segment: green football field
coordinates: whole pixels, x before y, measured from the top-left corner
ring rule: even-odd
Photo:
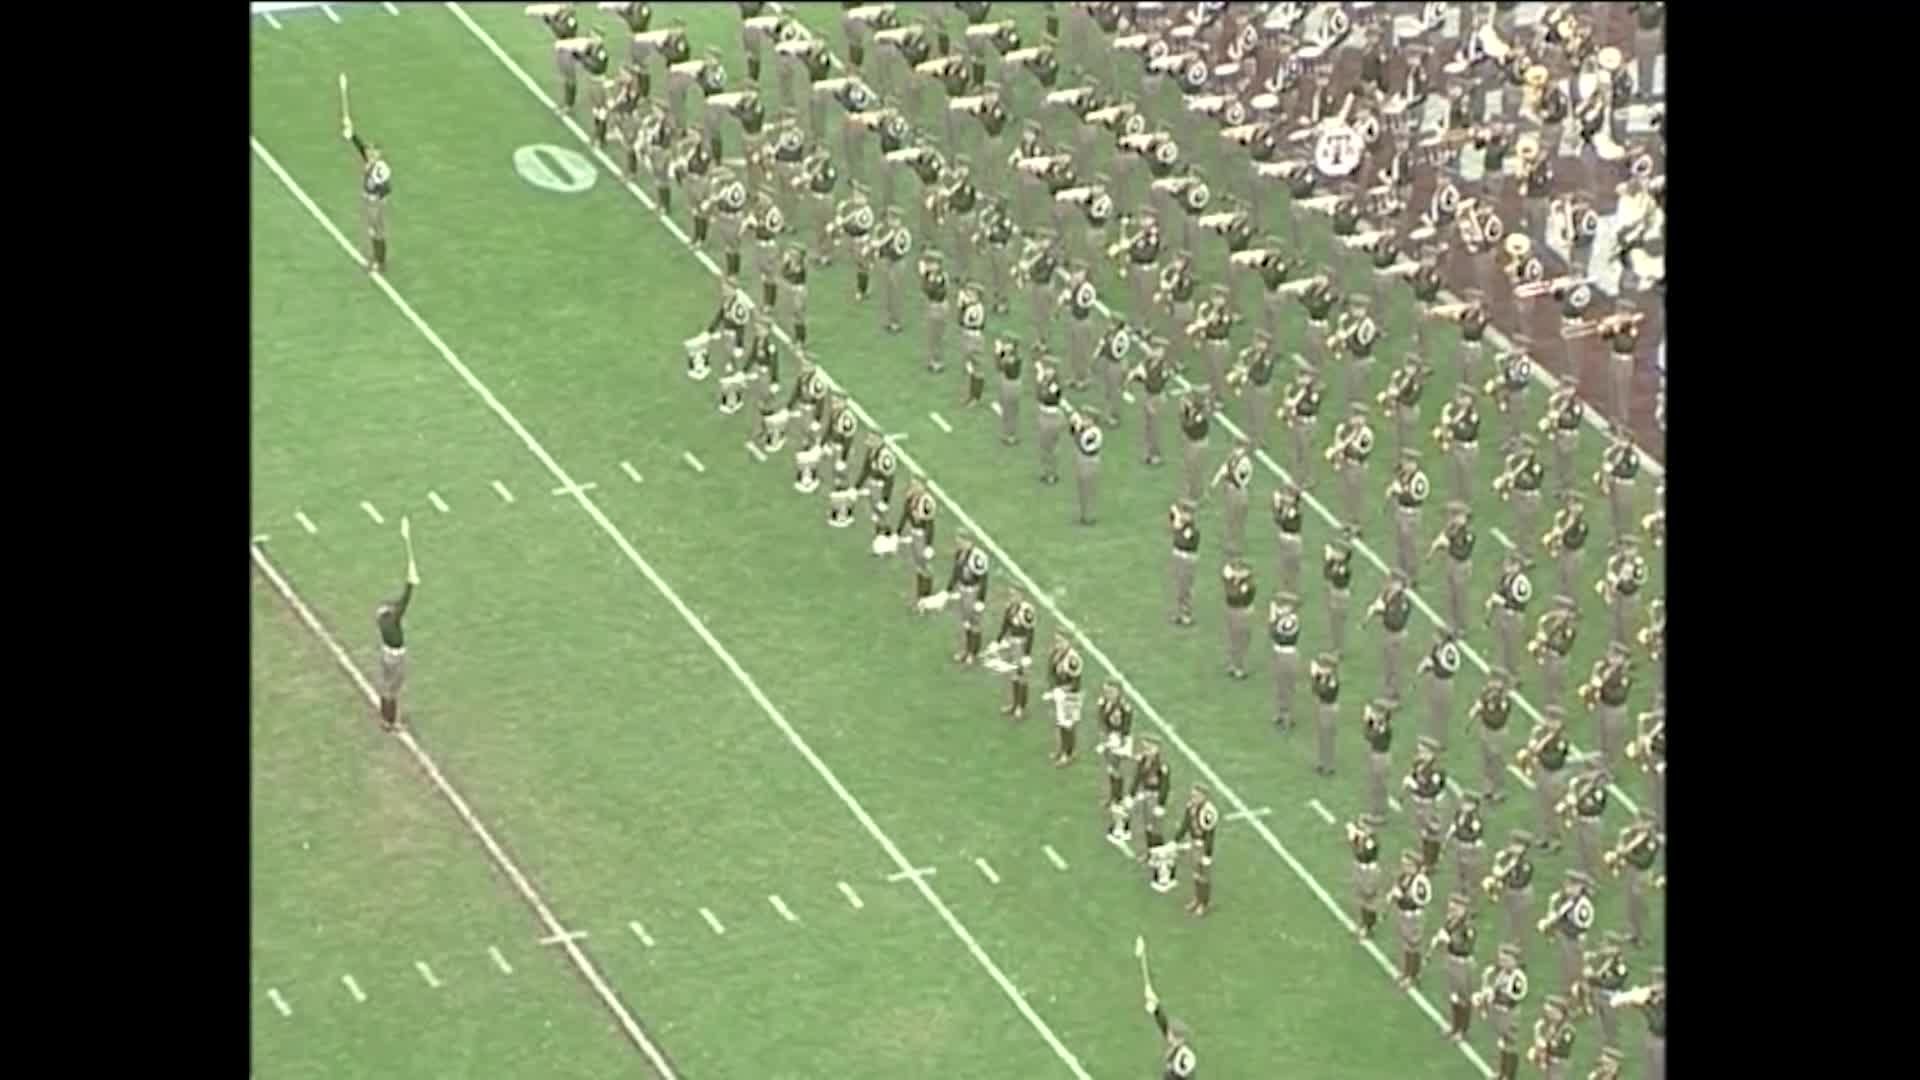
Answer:
[[[1343,823],[1365,802],[1359,707],[1380,683],[1378,638],[1357,616],[1381,585],[1393,530],[1378,504],[1356,570],[1338,777],[1313,775],[1311,725],[1285,736],[1271,726],[1271,682],[1257,636],[1253,679],[1226,678],[1215,504],[1206,504],[1196,626],[1169,627],[1165,514],[1179,466],[1141,466],[1136,411],[1108,436],[1097,526],[1074,525],[1072,484],[1041,486],[1030,438],[1006,449],[990,412],[959,409],[962,375],[925,372],[916,301],[903,336],[884,333],[875,299],[856,305],[845,259],[813,281],[810,351],[941,502],[941,572],[962,529],[994,556],[988,634],[1010,587],[1037,598],[1043,644],[1058,629],[1077,640],[1095,685],[1116,680],[1136,699],[1138,731],[1168,743],[1178,798],[1205,781],[1224,815],[1212,913],[1198,920],[1180,911],[1191,885],[1163,897],[1104,836],[1104,782],[1083,721],[1079,762],[1055,770],[1043,681],[1023,724],[1002,718],[1003,680],[952,664],[957,621],[909,614],[910,570],[867,551],[868,528],[827,529],[824,497],[795,494],[789,451],[762,462],[745,447],[746,418],[715,413],[713,384],[687,380],[681,341],[704,328],[717,299],[714,273],[652,206],[591,153],[580,127],[555,113],[550,35],[515,5],[353,4],[252,17],[253,1050],[256,1077],[1154,1077],[1160,1038],[1142,1009],[1135,936],[1148,940],[1156,991],[1192,1032],[1207,1077],[1442,1078],[1490,1075],[1493,1037],[1479,1018],[1466,1048],[1444,1040],[1445,976],[1433,965],[1414,992],[1396,988],[1393,920],[1365,947],[1353,939]],[[377,667],[373,609],[400,591],[402,515],[410,517],[423,580],[409,615],[408,735],[381,733],[366,683]],[[359,160],[339,135],[337,74],[350,74],[355,124],[394,164],[390,273],[372,279],[359,264]],[[674,5],[697,46],[720,46],[733,79],[744,78],[735,4]],[[1576,682],[1605,647],[1596,550],[1586,564]],[[1490,842],[1535,819],[1518,781],[1489,819]],[[1321,585],[1308,560],[1304,654],[1325,647]],[[1270,530],[1256,508],[1249,556],[1265,597],[1273,563]],[[1401,712],[1396,771],[1425,723],[1423,691]],[[1624,772],[1610,826],[1651,797],[1641,775]],[[837,5],[799,5],[802,18],[840,49]],[[1470,785],[1480,774],[1462,719],[1448,765]],[[1625,929],[1623,887],[1603,886],[1599,926]],[[1452,340],[1429,330],[1441,388],[1452,380]],[[1483,539],[1473,607],[1493,580],[1499,549]],[[1637,982],[1662,954],[1659,927],[1631,957]],[[1540,858],[1541,903],[1574,856]],[[1557,968],[1549,944],[1529,947],[1541,992]],[[1332,475],[1302,479],[1320,507],[1339,504]],[[1479,659],[1496,655],[1494,634],[1476,622],[1467,638]],[[1498,911],[1481,917],[1483,961],[1503,934]],[[1282,455],[1261,462],[1255,508],[1275,483]],[[1482,483],[1481,536],[1506,514]],[[1414,835],[1397,817],[1384,842],[1391,861]],[[1404,294],[1383,322],[1400,338],[1412,322]],[[1592,745],[1592,726],[1568,690],[1578,744]],[[1582,1076],[1600,1036],[1589,1020],[1580,1027]],[[1332,534],[1318,511],[1308,517],[1309,552]],[[1424,651],[1433,622],[1418,614],[1408,652]],[[1600,440],[1583,438],[1581,476],[1598,467]],[[1633,1076],[1643,1023],[1624,1015]],[[1389,455],[1377,454],[1366,490],[1385,488]],[[1483,676],[1468,662],[1457,712]],[[1428,393],[1424,433],[1445,395]],[[1633,710],[1652,700],[1644,669]],[[1456,888],[1449,858],[1435,889]]]

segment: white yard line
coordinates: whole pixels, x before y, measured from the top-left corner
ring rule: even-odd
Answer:
[[[1491,535],[1508,550],[1513,550],[1517,547],[1512,540],[1501,530],[1496,527],[1490,529]]]
[[[726,931],[724,927],[713,913],[705,907],[701,907],[698,911],[716,935],[724,935]]]
[[[489,954],[503,974],[512,975],[513,969],[499,949],[495,946],[489,946]]]
[[[973,861],[976,866],[991,883],[996,885],[1000,883],[1001,879],[987,861],[982,857],[976,857]]]
[[[526,877],[443,774],[411,732],[402,727],[394,736],[445,798],[549,932],[562,932],[562,924]],[[378,694],[367,677],[258,546],[249,549],[257,567],[334,657],[370,705],[378,702]],[[571,942],[564,946],[569,958],[630,1038],[665,1080],[671,1080],[678,1074],[639,1025],[580,946]],[[319,218],[325,219],[256,140],[253,148]],[[489,950],[504,973],[511,974],[511,968],[496,947]],[[327,224],[347,250],[354,251],[353,245]]]
[[[383,2],[382,7],[391,15],[397,16],[401,14],[399,10],[392,2]]]
[[[845,897],[850,905],[856,910],[864,908],[863,902],[855,890],[847,882],[837,882],[838,888]]]
[[[1251,821],[1272,815],[1272,807],[1263,806],[1242,811],[1237,810],[1226,815],[1228,821],[1240,820]]]
[[[317,527],[310,518],[301,511],[296,511],[294,515],[295,519],[308,534],[317,534],[318,530]]]
[[[424,961],[416,961],[414,965],[416,969],[430,989],[438,989],[443,985],[430,968]]]
[[[1043,851],[1051,863],[1059,870],[1064,871],[1068,869],[1068,864],[1064,858],[1050,845],[1043,845]]]
[[[989,402],[990,410],[997,416],[1002,415],[1002,408],[1000,404],[997,400]]]
[[[511,504],[515,502],[515,499],[511,492],[503,483],[498,480],[493,480],[491,486],[504,502]]]
[[[282,24],[269,12],[263,12],[262,16],[266,22],[272,29],[279,30],[283,29]]]
[[[923,877],[937,875],[937,867],[908,867],[897,872],[887,875],[886,880],[890,883],[895,883],[906,880],[917,880]]]
[[[573,495],[577,492],[585,492],[597,489],[597,482],[587,482],[576,487],[563,485],[552,489],[550,494],[557,496]]]
[[[1029,594],[1038,597],[1059,626],[1079,643],[1085,654],[1109,672],[1147,717],[1229,805],[1243,811],[1251,807],[1211,768],[1097,646],[1044,595],[1035,581],[932,479],[902,447],[895,447],[896,458],[913,474],[922,478],[931,494],[952,510],[961,527],[980,540]],[[1253,820],[1253,829],[1307,886],[1349,934],[1356,928],[1351,917],[1262,821]],[[1086,1077],[1083,1069],[968,934],[963,939],[977,958],[1076,1076]],[[559,112],[551,96],[454,2],[445,5],[525,88],[550,111]],[[598,157],[609,176],[620,177],[620,169],[606,153],[593,149],[590,137],[570,116],[558,117],[575,139]],[[1415,987],[1408,995],[1438,1029],[1447,1030],[1448,1020]],[[1397,979],[1397,966],[1370,940],[1364,946],[1379,969]],[[913,880],[958,933],[965,933],[955,917],[919,878]],[[849,394],[848,406],[870,431],[887,431]],[[1474,1048],[1462,1042],[1459,1051],[1487,1077],[1493,1072]],[[636,185],[624,184],[625,189],[647,209],[658,212],[650,197]],[[669,217],[658,218],[691,249],[687,235]],[[702,251],[698,260],[718,277],[721,271]],[[791,339],[777,326],[774,333],[791,346]],[[358,256],[351,243],[338,237],[342,247]],[[822,374],[831,385],[837,385],[822,367]]]
[[[359,503],[363,510],[376,525],[385,525],[385,520],[378,510],[368,501],[363,500]]]
[[[357,1003],[364,1003],[367,999],[366,995],[353,977],[348,974],[340,977],[342,983]]]
[[[620,464],[621,469],[628,475],[633,482],[637,484],[644,483],[641,475],[629,462],[622,460]]]
[[[694,455],[689,451],[685,451],[682,455],[683,460],[698,473],[706,473],[706,468],[702,462]]]
[[[899,869],[909,869],[913,864],[718,639],[587,493],[576,493],[575,501],[704,643]],[[380,273],[368,276],[453,370],[561,484],[572,484],[571,476]],[[913,878],[916,888],[953,934],[1078,1080],[1092,1080],[1088,1073],[969,930],[923,877]],[[356,265],[366,265],[355,244],[342,233],[259,141],[250,136],[250,147]],[[532,92],[552,107],[554,102],[457,3],[448,3],[447,8]],[[631,1034],[643,1042],[646,1038],[609,989],[602,994],[610,1006],[617,1007]],[[567,946],[599,989],[605,986],[576,945]],[[644,1043],[662,1074],[671,1078],[673,1072],[649,1041]],[[565,124],[583,143],[590,145],[589,137],[569,116]],[[403,730],[398,737],[411,744],[411,735]],[[870,423],[871,430],[884,431],[886,427]],[[548,929],[561,929],[555,919]],[[256,547],[256,558],[265,561]]]
[[[538,939],[537,943],[543,946],[549,946],[587,939],[590,934],[586,931],[561,931]]]
[[[944,433],[951,434],[953,429],[947,420],[945,420],[938,412],[929,413],[930,420]]]
[[[428,499],[437,511],[444,514],[450,512],[450,508],[441,497],[435,491],[428,491]]]
[[[1336,818],[1317,798],[1309,800],[1308,804],[1327,824],[1331,825],[1336,823]]]
[[[251,539],[251,543],[258,545],[263,545],[269,542],[270,538],[269,534],[262,533],[254,535]]]
[[[750,454],[759,461],[764,463],[767,459],[765,454],[757,444],[750,440],[744,443],[745,447]]]
[[[778,895],[769,895],[768,900],[773,907],[787,922],[796,923],[800,920]]]
[[[629,921],[628,926],[630,930],[641,942],[644,946],[649,948],[654,947],[655,941],[638,921]]]
[[[268,998],[283,1017],[289,1017],[293,1014],[290,1006],[278,990],[270,988],[267,992]]]
[[[342,20],[329,4],[321,4],[320,9],[330,20],[336,24],[340,24]]]

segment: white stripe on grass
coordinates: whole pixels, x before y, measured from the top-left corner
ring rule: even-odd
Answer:
[[[363,510],[376,525],[385,525],[385,519],[375,507],[369,502],[364,500],[359,503]]]
[[[839,889],[853,908],[858,910],[864,907],[863,902],[855,890],[847,883],[843,881],[838,883]]]
[[[494,480],[491,485],[493,489],[505,503],[511,504],[515,502],[515,498],[507,487],[500,481]]]
[[[329,4],[321,4],[320,7],[322,11],[330,20],[336,24],[340,24],[342,20]]]
[[[433,491],[428,491],[428,499],[437,511],[444,514],[450,512],[450,508],[438,493]]]

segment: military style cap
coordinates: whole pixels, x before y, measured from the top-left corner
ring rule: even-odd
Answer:
[[[1470,895],[1463,891],[1457,890],[1449,895],[1448,900],[1449,904],[1453,906],[1465,907],[1470,906],[1471,902]]]
[[[1520,946],[1510,943],[1499,945],[1496,951],[1496,957],[1502,963],[1510,965],[1516,965],[1520,963],[1523,955]]]
[[[1603,940],[1608,947],[1622,950],[1631,944],[1631,937],[1627,933],[1617,930],[1609,930],[1604,933]]]
[[[1358,418],[1366,417],[1370,415],[1370,408],[1363,403],[1357,402],[1351,406],[1350,412],[1352,416]]]
[[[1420,856],[1417,852],[1410,850],[1403,850],[1400,854],[1400,861],[1403,866],[1416,865],[1420,864]]]
[[[1362,826],[1371,831],[1376,831],[1385,827],[1387,822],[1383,816],[1371,813],[1361,815],[1359,820]]]
[[[1372,304],[1372,298],[1370,294],[1363,291],[1349,293],[1345,298],[1348,306],[1364,310]]]
[[[1557,609],[1573,610],[1577,608],[1577,601],[1570,596],[1563,593],[1556,595],[1553,601],[1553,606]]]
[[[1520,844],[1529,847],[1533,846],[1535,839],[1532,833],[1528,830],[1515,828],[1509,832],[1509,839],[1511,843]]]
[[[1549,704],[1541,710],[1543,718],[1549,722],[1564,724],[1567,714],[1564,706],[1557,704]]]
[[[1297,594],[1290,592],[1281,591],[1274,594],[1273,599],[1281,604],[1290,606],[1297,605],[1299,598]]]
[[[1416,747],[1422,755],[1431,756],[1437,756],[1441,748],[1440,743],[1431,736],[1421,736],[1416,741]]]
[[[1593,878],[1582,870],[1575,868],[1569,868],[1566,872],[1566,881],[1571,884],[1589,888],[1593,885]]]
[[[1612,1065],[1622,1064],[1624,1060],[1623,1052],[1610,1046],[1603,1046],[1599,1054],[1600,1061]]]
[[[1547,1007],[1564,1014],[1568,1011],[1569,1003],[1564,996],[1557,994],[1550,994],[1544,1000],[1543,1004]]]
[[[1337,654],[1330,652],[1323,652],[1317,657],[1317,661],[1324,666],[1337,667],[1339,662],[1339,658]]]
[[[1389,572],[1389,580],[1393,584],[1405,587],[1409,583],[1409,579],[1403,570],[1396,568]]]
[[[1446,505],[1446,509],[1450,515],[1470,515],[1471,511],[1469,504],[1460,500],[1450,500]]]

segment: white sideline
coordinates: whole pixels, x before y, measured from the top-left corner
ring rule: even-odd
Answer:
[[[558,918],[455,788],[451,785],[409,730],[401,729],[394,735],[481,843],[496,865],[529,904],[549,933],[565,933]],[[249,546],[253,562],[311,632],[319,639],[369,702],[377,705],[378,695],[367,677],[259,547]],[[627,1034],[665,1080],[673,1080],[677,1075],[581,948],[570,939],[563,944],[566,953]],[[497,949],[489,950],[504,972],[511,974],[511,969]],[[254,141],[255,150],[265,156],[264,148]],[[285,178],[275,163],[272,169]]]
[[[434,348],[447,364],[520,440],[563,487],[573,488],[573,498],[723,664],[901,871],[913,865],[732,655],[608,517],[513,413],[506,408],[380,273],[370,273],[369,278]],[[914,877],[917,890],[1078,1080],[1092,1080],[1079,1062],[924,878]],[[357,265],[366,266],[361,254],[256,138],[250,135],[251,149]],[[456,4],[447,5],[473,32],[483,37],[503,60],[511,63]],[[542,905],[541,910],[551,932],[563,930]],[[586,962],[575,943],[567,942],[568,951]],[[410,734],[401,731],[400,738],[414,747]],[[629,1033],[644,1039],[635,1023]],[[610,989],[603,996],[617,1006]],[[451,798],[458,798],[449,788],[444,788]],[[665,1075],[673,1074],[659,1061]],[[572,126],[585,142],[585,133]],[[265,560],[254,548],[258,562]]]
[[[1096,663],[1100,664],[1140,706],[1140,710],[1235,810],[1250,812],[1252,808],[1205,762],[1099,648],[1057,606],[956,501],[949,496],[901,446],[894,445],[897,460],[922,480],[935,498],[949,507],[965,528],[983,544]],[[1349,934],[1356,928],[1353,920],[1263,821],[1253,818],[1250,823],[1270,849],[1280,856]],[[455,2],[448,2],[446,6],[526,89],[549,110],[560,112],[554,100]],[[558,117],[579,142],[593,151],[611,176],[620,177],[620,170],[608,156],[592,147],[591,139],[572,117],[562,114]],[[821,366],[822,377],[845,396],[849,407],[869,431],[887,431]],[[1415,986],[1405,992],[1438,1029],[1445,1030],[1449,1023]],[[1383,972],[1397,979],[1397,967],[1374,942],[1366,941],[1363,946]],[[1489,1078],[1494,1072],[1471,1045],[1460,1043],[1460,1052]],[[648,210],[658,211],[650,198],[634,184],[620,184]],[[691,248],[690,240],[671,218],[661,218],[668,230]],[[696,253],[709,272],[718,275],[720,269],[702,252]],[[773,333],[791,346],[791,340],[778,325]]]

